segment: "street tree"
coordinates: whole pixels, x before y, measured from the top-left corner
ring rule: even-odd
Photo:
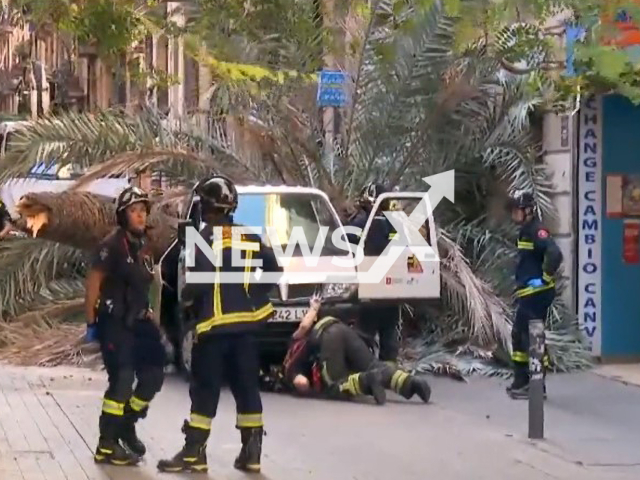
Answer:
[[[451,354],[459,350],[489,357],[507,353],[510,327],[510,279],[506,274],[514,261],[513,235],[498,206],[513,189],[526,188],[534,192],[544,213],[551,212],[550,187],[539,158],[539,139],[530,128],[530,114],[543,100],[529,85],[531,74],[513,74],[504,69],[502,58],[486,44],[471,42],[461,49],[458,38],[460,18],[442,2],[399,4],[384,0],[370,9],[349,12],[345,18],[356,25],[350,38],[361,46],[353,52],[354,80],[344,115],[344,140],[332,167],[324,163],[322,129],[317,113],[314,88],[293,76],[277,83],[263,77],[260,91],[245,90],[232,98],[214,93],[207,123],[215,127],[204,133],[185,120],[167,125],[153,110],[134,117],[110,111],[97,115],[67,114],[37,121],[15,137],[6,156],[0,162],[0,181],[26,174],[36,162],[55,158],[60,167],[73,162],[91,168],[82,184],[100,176],[121,174],[132,168],[152,166],[186,190],[207,172],[223,172],[240,182],[307,185],[323,188],[348,215],[348,200],[368,181],[378,178],[402,188],[424,190],[420,178],[454,168],[456,172],[456,205],[442,203],[436,212],[439,251],[442,259],[443,308],[434,310],[425,307],[410,313],[422,319],[418,339],[408,353],[420,367],[433,370],[496,371],[476,363],[457,363]],[[50,285],[67,285],[65,300],[82,294],[74,285],[82,274],[82,252],[94,246],[104,231],[114,226],[110,200],[77,191],[56,194],[28,193],[19,204],[20,226],[34,238],[0,243],[1,280],[10,287],[0,297],[0,309],[5,317],[14,316],[53,295]],[[551,325],[552,353],[557,369],[568,370],[589,365],[571,317],[562,313],[560,302],[553,310]],[[185,190],[167,191],[156,203],[150,219],[159,227],[153,242],[156,259],[176,235],[175,210],[171,210],[172,199],[179,198]],[[228,136],[223,126],[233,123],[240,135]]]

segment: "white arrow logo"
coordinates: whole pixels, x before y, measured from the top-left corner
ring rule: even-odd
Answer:
[[[408,246],[420,261],[428,260],[439,261],[436,250],[428,244],[419,231],[421,227],[431,216],[432,211],[445,197],[453,203],[455,190],[455,170],[450,170],[442,173],[423,178],[431,187],[409,217],[402,211],[388,211],[384,213],[395,229],[398,234],[387,246],[382,254],[367,272],[360,272],[360,281],[379,283],[407,246]]]

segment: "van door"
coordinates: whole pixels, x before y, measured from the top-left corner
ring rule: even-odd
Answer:
[[[441,282],[439,258],[437,254],[437,241],[431,206],[427,194],[423,192],[394,192],[381,195],[376,201],[361,236],[358,248],[365,254],[358,266],[358,295],[360,300],[387,300],[396,299],[401,301],[439,299]],[[401,221],[403,232],[395,232],[394,238],[390,238],[384,255],[373,254],[366,248],[367,236],[374,222],[389,221],[385,216],[381,207],[398,213],[391,213],[399,218],[399,213],[404,212],[409,218],[415,209],[421,209],[426,221],[412,228],[409,221]],[[381,279],[372,281],[382,270],[384,273]],[[419,239],[424,239],[431,248],[425,248]],[[392,249],[401,253],[394,259]]]

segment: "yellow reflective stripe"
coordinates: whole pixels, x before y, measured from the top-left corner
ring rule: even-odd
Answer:
[[[326,363],[327,362],[323,362],[321,374],[322,379],[324,380],[327,385],[329,385],[333,382],[330,376],[329,375]]]
[[[216,267],[216,275],[214,285],[214,293],[213,297],[214,305],[213,312],[214,310],[214,318],[222,316],[221,294],[220,291],[221,290],[220,283],[220,267]]]
[[[527,352],[515,351],[513,351],[512,356],[512,361],[520,363],[527,363],[529,357]]]
[[[346,392],[352,395],[360,395],[361,393],[359,382],[359,374],[353,374],[348,377],[346,381],[341,384],[339,388],[340,392]]]
[[[527,296],[547,290],[555,287],[555,282],[551,282],[551,283],[537,287],[528,287],[520,289],[516,291],[516,297],[522,297]]]
[[[334,317],[328,316],[327,316],[316,322],[313,328],[318,332],[320,332],[329,324],[333,323],[339,320]]]
[[[253,253],[252,251],[247,251],[246,254],[245,262],[244,279],[244,287],[246,292],[248,292],[251,275],[252,271],[251,269],[252,265],[251,265]]]
[[[113,401],[103,397],[102,411],[106,413],[118,416],[124,415],[124,410],[125,404]]]
[[[142,400],[134,396],[132,396],[129,402],[131,407],[133,410],[138,412],[142,410],[148,406],[150,402]]]
[[[237,414],[237,418],[236,425],[239,428],[252,428],[261,427],[264,425],[263,421],[263,417],[262,413],[255,413],[253,414]]]
[[[391,389],[398,393],[399,393],[406,380],[409,378],[409,374],[405,372],[398,370],[392,375],[391,382]]]
[[[547,282],[552,283],[554,281],[554,277],[551,275],[544,273],[543,274],[543,280]]]
[[[398,235],[398,233],[396,232],[392,233],[390,233],[388,237],[388,239],[391,239],[389,240],[396,238]]]
[[[534,249],[534,244],[533,242],[523,241],[518,240],[517,242],[517,246],[519,249],[532,250]]]
[[[196,333],[201,334],[208,331],[215,326],[246,322],[256,322],[262,320],[272,314],[274,310],[273,304],[269,303],[257,311],[247,312],[243,312],[224,314],[219,315],[199,323],[196,327]]]
[[[233,248],[246,251],[260,251],[260,243],[253,241],[235,241],[231,239],[226,239],[217,242],[213,242],[212,247],[212,251],[219,251],[223,250],[227,248]]]
[[[192,412],[190,415],[189,425],[196,428],[207,430],[211,429],[212,418],[208,417]]]

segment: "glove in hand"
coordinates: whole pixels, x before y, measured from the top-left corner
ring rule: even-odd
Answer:
[[[91,324],[87,324],[87,327],[85,335],[84,340],[87,343],[97,342],[98,340],[98,334],[97,325],[98,324],[95,323]]]
[[[527,286],[532,287],[540,287],[544,285],[544,283],[542,279],[540,278],[536,278],[528,281]]]

